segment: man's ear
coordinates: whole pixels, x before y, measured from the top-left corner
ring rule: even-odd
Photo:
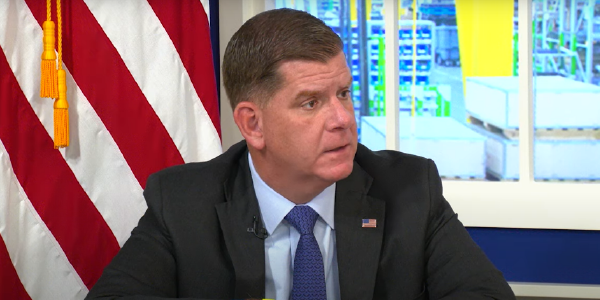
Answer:
[[[242,135],[245,139],[248,145],[258,150],[262,150],[264,147],[264,137],[262,129],[262,110],[255,103],[247,101],[242,101],[235,107],[233,114],[234,120]]]

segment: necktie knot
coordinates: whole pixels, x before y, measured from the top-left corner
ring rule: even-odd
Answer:
[[[318,213],[309,206],[303,205],[305,206],[296,206],[286,215],[285,219],[295,228],[299,231],[301,235],[312,234],[316,221],[318,217]]]

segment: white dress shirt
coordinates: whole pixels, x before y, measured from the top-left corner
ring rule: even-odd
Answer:
[[[265,251],[265,295],[266,299],[288,300],[291,294],[293,279],[293,263],[297,245],[301,234],[283,218],[296,205],[272,189],[263,181],[255,170],[251,156],[248,154],[250,169],[254,188],[261,212],[263,223],[269,235],[264,241]],[[314,228],[314,234],[322,254],[324,262],[327,299],[340,299],[338,267],[335,243],[334,216],[335,194],[336,185],[334,183],[306,204],[315,210],[319,215]]]

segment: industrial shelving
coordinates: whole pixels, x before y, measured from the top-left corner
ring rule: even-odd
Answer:
[[[534,46],[535,70],[537,74],[554,74],[589,83],[594,81],[594,43],[600,41],[600,30],[594,31],[594,27],[600,26],[600,22],[594,17],[595,1],[591,0],[535,0],[533,21],[534,31]]]
[[[416,115],[449,116],[449,105],[446,99],[441,99],[441,94],[435,86],[430,86],[430,76],[435,58],[435,23],[427,20],[418,20],[414,22],[410,20],[399,20],[399,78],[400,110],[402,114]],[[381,116],[385,115],[384,58],[383,54],[384,44],[384,38],[383,21],[371,20],[367,25],[370,38],[368,42],[369,78],[372,89],[371,98],[369,102],[369,116]],[[413,108],[413,92],[416,96],[415,103]],[[416,88],[412,88],[414,77]],[[450,94],[446,92],[445,96]]]

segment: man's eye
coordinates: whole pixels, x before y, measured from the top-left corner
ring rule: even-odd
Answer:
[[[306,102],[303,106],[303,107],[308,108],[314,108],[316,105],[317,101],[316,100],[312,100],[308,102]]]
[[[350,90],[345,90],[341,92],[340,95],[341,98],[348,98],[352,95],[351,94]]]

